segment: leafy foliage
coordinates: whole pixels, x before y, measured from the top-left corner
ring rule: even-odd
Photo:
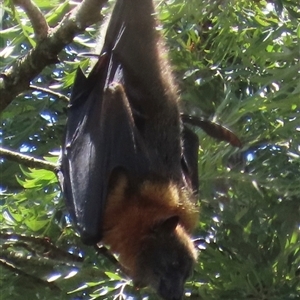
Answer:
[[[171,58],[181,91],[183,110],[193,115],[203,116],[231,128],[243,141],[243,149],[235,149],[223,142],[217,142],[195,127],[201,142],[199,153],[200,197],[201,213],[198,230],[195,234],[200,251],[199,259],[193,275],[187,285],[186,299],[264,299],[273,300],[300,299],[300,232],[300,140],[299,29],[300,8],[298,1],[222,1],[175,0],[162,2],[158,7]],[[145,289],[137,290],[110,259],[98,254],[93,248],[82,245],[69,220],[55,175],[45,170],[28,169],[1,159],[1,236],[0,274],[1,296],[5,298],[21,299],[26,295],[30,299],[133,299],[156,298],[152,291]],[[65,110],[67,103],[56,95],[35,89],[17,97],[1,116],[1,143],[7,147],[38,156],[49,156],[49,152],[59,149],[66,117]],[[76,68],[88,69],[88,61],[77,56],[81,52],[94,51],[96,26],[76,38],[60,55],[60,64],[47,67],[32,84],[51,89],[68,97]],[[0,41],[2,46],[0,65],[2,70],[35,45],[32,29],[24,12],[5,0]],[[43,11],[50,25],[55,25],[72,8],[69,1],[34,1]],[[51,160],[57,160],[57,154]]]

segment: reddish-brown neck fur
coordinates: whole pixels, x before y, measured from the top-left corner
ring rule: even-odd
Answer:
[[[134,274],[136,258],[140,250],[143,239],[151,230],[154,227],[161,222],[173,216],[178,216],[180,221],[175,231],[182,241],[190,246],[191,242],[188,234],[195,228],[198,218],[198,212],[195,205],[191,200],[187,198],[188,194],[172,184],[164,184],[145,181],[140,188],[137,193],[128,197],[125,196],[128,183],[126,178],[122,177],[118,182],[110,194],[107,200],[107,205],[104,222],[104,233],[103,242],[110,247],[111,251],[119,255],[120,262],[128,271],[130,275]]]

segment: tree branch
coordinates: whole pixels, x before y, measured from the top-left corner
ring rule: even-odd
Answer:
[[[9,160],[14,161],[18,163],[26,166],[30,168],[32,168],[45,169],[56,173],[58,165],[44,160],[35,158],[31,156],[22,154],[18,152],[13,151],[0,147],[0,156]]]
[[[64,261],[67,260],[73,262],[82,262],[83,258],[70,253],[58,247],[52,243],[50,239],[46,237],[28,236],[22,234],[12,233],[0,231],[0,239],[4,239],[8,243],[11,239],[15,243],[20,241],[24,242],[26,247],[31,245],[32,247],[38,249],[36,250],[32,249],[28,250],[33,253],[37,251],[41,252],[38,254],[48,258]],[[5,249],[5,243],[3,247]],[[20,245],[23,247],[25,245]]]
[[[38,42],[46,38],[49,30],[49,27],[45,18],[43,14],[40,10],[32,1],[28,0],[13,0],[13,3],[23,8],[23,9],[26,13],[31,23],[34,30],[36,41]]]
[[[54,96],[65,101],[65,102],[69,103],[70,98],[65,95],[61,93],[59,93],[47,88],[41,87],[34,85],[30,85],[30,89],[43,92]]]
[[[4,110],[12,101],[15,97],[24,91],[29,89],[30,82],[48,65],[59,62],[58,61],[57,55],[65,46],[71,42],[76,35],[84,31],[89,26],[95,23],[101,19],[99,11],[108,0],[84,0],[78,7],[68,14],[66,16],[59,25],[56,26],[52,31],[48,33],[47,37],[38,43],[36,47],[30,50],[25,56],[18,58],[12,66],[4,71],[0,78],[0,92],[1,96],[0,107],[0,112]]]
[[[37,284],[41,284],[48,287],[52,290],[52,289],[56,289],[60,292],[60,288],[56,286],[53,282],[48,282],[40,278],[30,274],[24,271],[17,267],[13,264],[9,262],[2,258],[0,258],[0,263],[3,267],[16,274],[27,277],[34,280]]]

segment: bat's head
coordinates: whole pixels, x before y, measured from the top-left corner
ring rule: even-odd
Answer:
[[[160,296],[166,300],[178,300],[182,299],[184,291],[184,286],[185,282],[191,273],[197,256],[192,240],[179,223],[179,217],[172,216],[154,227],[150,233],[144,238],[141,251],[138,258],[135,273],[133,277],[134,281],[139,285],[148,285],[155,289]]]

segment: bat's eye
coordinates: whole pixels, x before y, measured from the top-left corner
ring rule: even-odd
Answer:
[[[171,264],[172,267],[177,268],[179,267],[179,262],[177,261],[173,261]]]

